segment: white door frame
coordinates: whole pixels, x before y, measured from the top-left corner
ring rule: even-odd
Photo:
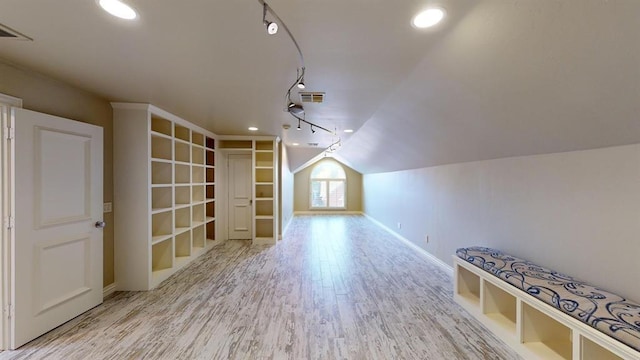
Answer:
[[[10,254],[12,253],[11,245],[14,232],[10,226],[11,222],[9,218],[13,216],[15,209],[15,200],[13,194],[13,177],[14,167],[11,138],[14,125],[14,119],[12,118],[11,107],[22,108],[22,99],[0,93],[0,121],[1,125],[0,132],[1,143],[0,160],[0,176],[1,182],[0,190],[2,194],[0,208],[0,219],[2,226],[0,233],[1,237],[0,244],[0,310],[1,314],[0,329],[0,350],[5,350],[7,346],[10,333],[9,320],[11,309],[6,309],[6,304],[9,304],[9,300],[12,295],[10,283],[12,263]]]

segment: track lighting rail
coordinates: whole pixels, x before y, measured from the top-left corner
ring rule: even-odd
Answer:
[[[304,57],[300,47],[297,41],[284,22],[270,6],[263,0],[257,0],[263,7],[263,24],[267,27],[267,31],[271,36],[277,32],[278,26],[272,22],[266,21],[266,14],[269,13],[279,24],[285,31],[290,38],[297,49],[301,66],[297,71],[296,79],[286,92],[285,95],[285,111],[289,112],[294,118],[298,119],[298,130],[300,130],[300,123],[303,122],[310,126],[312,133],[316,133],[315,129],[319,129],[335,135],[335,132],[306,120],[298,115],[300,114],[304,114],[304,107],[293,102],[291,96],[291,92],[296,86],[301,89],[305,88],[304,77],[306,69],[304,61]]]
[[[263,0],[257,0],[263,7],[263,12],[268,12],[273,16],[286,32],[292,41],[298,51],[299,57],[301,63],[301,67],[304,69],[305,66],[303,54],[296,40],[286,25],[273,9]]]

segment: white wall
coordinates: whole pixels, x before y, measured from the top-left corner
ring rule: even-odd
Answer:
[[[476,245],[493,247],[581,279],[640,302],[640,294],[638,257],[640,253],[640,144],[610,148],[465,163],[386,173],[364,175],[364,212],[450,265],[455,248]],[[424,241],[425,234],[429,234],[429,244]],[[397,222],[402,223],[402,229],[397,229]]]
[[[294,174],[290,171],[287,147],[283,145],[281,155],[281,192],[280,190],[281,198],[281,225],[283,232],[285,231],[287,226],[293,215],[294,209]]]

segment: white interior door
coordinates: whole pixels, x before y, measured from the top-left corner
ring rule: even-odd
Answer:
[[[252,175],[251,177],[252,162],[251,155],[247,154],[230,154],[228,160],[228,165],[229,169],[228,173],[229,195],[229,239],[252,239]]]
[[[101,303],[102,299],[103,233],[98,222],[102,221],[103,131],[100,127],[26,110],[13,108],[11,112],[15,128],[15,137],[13,141],[15,172],[13,176],[15,203],[15,223],[12,246],[11,302],[14,312],[10,320],[10,348],[14,349]]]

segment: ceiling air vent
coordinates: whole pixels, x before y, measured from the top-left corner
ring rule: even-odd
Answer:
[[[309,146],[314,147],[316,147],[320,144],[318,143],[308,143]]]
[[[6,39],[27,40],[34,40],[27,36],[20,33],[3,24],[0,24],[0,39]]]
[[[325,93],[323,92],[301,92],[299,93],[302,104],[303,103],[323,103],[324,101]]]

